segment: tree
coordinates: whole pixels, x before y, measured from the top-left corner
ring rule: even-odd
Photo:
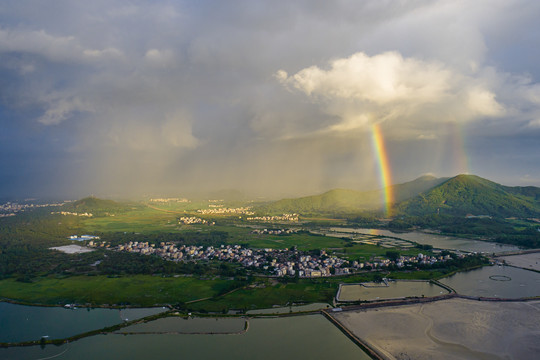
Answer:
[[[393,250],[389,250],[387,251],[386,252],[386,256],[389,260],[394,261],[398,261],[396,260],[400,257],[400,253],[397,251]]]

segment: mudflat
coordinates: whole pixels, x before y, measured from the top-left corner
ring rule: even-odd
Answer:
[[[455,298],[429,303],[346,312],[331,314],[365,343],[386,359],[412,359],[531,359],[536,357],[540,352],[540,301],[516,302],[496,302],[478,301]]]

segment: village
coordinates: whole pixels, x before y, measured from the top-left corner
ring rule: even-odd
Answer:
[[[180,217],[178,220],[180,224],[188,225],[199,224],[215,225],[215,222],[212,221],[208,221],[204,219],[196,217]]]
[[[251,207],[228,208],[227,208],[219,207],[218,208],[206,209],[200,209],[196,211],[199,213],[205,215],[214,215],[231,214],[235,214],[254,215],[254,211],[251,211]]]
[[[7,202],[3,204],[0,204],[0,217],[15,216],[19,212],[24,212],[25,210],[29,210],[38,208],[51,207],[57,207],[65,205],[65,203],[70,201],[65,201],[61,203],[50,203],[40,204],[28,203],[22,204],[15,202]]]
[[[156,255],[166,260],[179,262],[183,261],[188,262],[209,261],[214,260],[228,262],[235,262],[264,274],[277,277],[294,276],[311,278],[350,274],[364,270],[370,270],[381,269],[393,266],[400,268],[407,266],[432,265],[452,259],[451,255],[425,255],[420,253],[416,256],[401,256],[395,260],[378,257],[368,262],[351,261],[329,254],[325,250],[321,250],[317,253],[300,251],[295,248],[289,249],[274,249],[270,248],[258,249],[245,248],[239,245],[221,245],[217,247],[210,246],[206,247],[200,246],[177,245],[171,242],[162,242],[158,245],[145,242],[131,242],[113,247],[105,242],[90,241],[87,246],[94,247],[103,247],[115,251],[122,251],[147,255]],[[463,258],[466,254],[458,254],[458,257]]]
[[[283,221],[298,222],[299,218],[298,214],[284,214],[281,216],[267,216],[247,217],[246,220],[249,221],[260,221],[264,222]]]

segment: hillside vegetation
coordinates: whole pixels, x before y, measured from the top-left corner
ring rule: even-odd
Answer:
[[[464,216],[468,214],[477,215],[486,215],[498,217],[531,217],[540,214],[540,208],[539,197],[540,189],[532,187],[509,187],[472,175],[458,175],[429,190],[401,203],[396,207],[399,214],[410,216],[420,216],[440,213],[457,216]]]
[[[344,189],[334,189],[319,195],[309,196],[299,198],[285,199],[268,204],[259,208],[260,211],[271,213],[298,213],[306,215],[311,214],[322,214],[337,213],[346,214],[367,211],[376,211],[381,209],[382,205],[383,194],[382,190],[364,191],[360,191]],[[415,196],[422,192],[433,188],[448,179],[444,178],[438,178],[431,176],[422,176],[412,181],[391,186],[396,201],[402,201]]]
[[[97,198],[93,196],[89,196],[68,204],[64,205],[62,208],[63,211],[68,211],[80,213],[85,213],[83,212],[91,213],[95,216],[107,215],[108,214],[120,213],[131,209],[137,205],[132,205],[124,203],[120,203],[115,201]]]

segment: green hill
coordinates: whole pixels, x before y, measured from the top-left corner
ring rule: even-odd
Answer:
[[[312,214],[346,212],[373,209],[380,205],[380,196],[379,191],[365,192],[343,189],[334,189],[319,195],[309,196],[299,198],[283,199],[263,206],[260,210],[270,213],[289,213]]]
[[[433,176],[429,175],[424,175],[412,181],[400,184],[394,185],[392,187],[395,198],[394,200],[398,203],[405,200],[409,199],[438,185],[448,180],[448,178],[437,178]]]
[[[319,195],[309,196],[299,198],[283,199],[266,205],[258,209],[268,213],[289,213],[312,214],[345,213],[353,213],[363,211],[368,211],[379,210],[382,205],[382,190],[364,191],[366,192],[344,189],[334,189]],[[415,196],[422,192],[432,188],[445,181],[447,178],[436,178],[432,176],[424,176],[409,182],[392,186],[396,202],[402,201]]]
[[[94,196],[90,196],[64,205],[63,210],[66,211],[71,211],[80,213],[85,212],[91,213],[95,215],[102,215],[106,213],[116,213],[126,211],[132,207],[127,204],[116,202],[112,200],[100,199]]]
[[[464,216],[468,214],[477,215],[486,215],[500,217],[528,217],[540,214],[540,203],[538,199],[540,195],[540,189],[532,187],[507,187],[473,175],[459,175],[445,181],[439,185],[408,200],[404,201],[396,207],[399,214],[420,216],[438,213],[457,216]]]

